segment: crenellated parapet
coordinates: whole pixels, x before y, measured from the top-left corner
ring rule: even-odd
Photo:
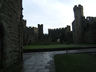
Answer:
[[[48,28],[48,33],[49,39],[50,41],[55,42],[59,40],[60,40],[61,43],[72,43],[72,33],[69,25],[66,26],[68,27],[63,28],[49,29]]]
[[[83,6],[79,4],[78,7],[76,4],[73,9],[74,13],[74,18],[76,19],[80,18],[84,16],[83,11]]]

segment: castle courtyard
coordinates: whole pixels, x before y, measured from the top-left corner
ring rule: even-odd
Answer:
[[[88,53],[92,53],[96,52],[96,49],[83,49],[79,50],[73,50],[63,51],[59,51],[45,52],[36,52],[24,53],[23,56],[24,64],[23,68],[23,72],[55,72],[54,56],[58,54],[67,54],[74,53],[72,54],[76,53],[74,54],[82,53],[86,53],[84,54]]]

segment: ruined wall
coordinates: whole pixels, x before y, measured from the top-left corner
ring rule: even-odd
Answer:
[[[50,29],[48,29],[48,33],[49,41],[56,42],[57,42],[59,39],[61,43],[72,43],[73,37],[72,38],[72,33],[70,29],[70,26],[68,26],[64,28]]]
[[[85,18],[83,15],[83,6],[74,6],[73,11],[74,9],[74,15],[75,19],[72,24],[73,35],[73,39],[74,43],[96,43],[96,17],[89,17]]]
[[[3,48],[1,56],[2,58],[1,57],[2,62],[0,72],[12,72],[10,71],[14,72],[18,70],[17,68],[19,67],[22,61],[22,27],[23,29],[22,24],[22,0],[0,0],[0,25],[2,25],[4,29],[3,32],[4,32],[3,35],[4,33],[3,37],[4,35],[3,40],[3,44],[2,48]]]
[[[29,45],[37,41],[38,41],[38,28],[34,27],[25,27],[23,31],[23,45]]]
[[[43,32],[43,30],[42,32],[43,28],[43,26],[37,27],[39,28],[35,27],[28,27],[26,26],[26,22],[22,22],[24,23],[23,26],[24,24],[23,35],[23,45],[30,45],[39,41],[39,36],[41,37]],[[40,30],[40,31],[39,32],[39,30]],[[40,34],[41,35],[39,35],[39,34]],[[41,29],[41,28],[42,28],[42,29]]]
[[[85,39],[87,43],[96,43],[96,17],[87,17],[86,19],[87,25],[87,29],[85,31]]]
[[[61,38],[60,37],[64,32],[64,28],[58,28],[56,29],[48,29],[48,32],[49,40],[54,42],[58,41],[56,40]]]

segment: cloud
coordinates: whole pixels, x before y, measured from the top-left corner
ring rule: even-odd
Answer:
[[[81,4],[84,6],[84,15],[86,16],[91,15],[89,16],[93,16],[95,15],[96,17],[96,10],[93,10],[95,9],[91,6],[94,6],[95,8],[96,4],[95,6],[96,1],[94,0],[23,0],[23,4],[24,12],[23,10],[24,18],[27,19],[27,26],[37,26],[37,24],[44,24],[44,32],[47,33],[47,29],[49,28],[53,28],[64,27],[67,25],[71,25],[72,21],[73,21],[74,17],[73,9],[74,5]]]

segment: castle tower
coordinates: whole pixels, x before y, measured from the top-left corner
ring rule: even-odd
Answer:
[[[79,19],[84,16],[83,13],[83,6],[79,4],[78,7],[76,4],[73,9],[74,11],[74,15],[75,19]]]
[[[81,43],[83,41],[82,36],[82,19],[84,18],[83,11],[83,6],[81,5],[77,5],[79,6],[75,5],[73,9],[74,13],[74,17],[75,19],[72,24],[73,36],[73,41],[76,43]]]
[[[43,39],[43,24],[39,25],[41,24],[38,24],[38,39],[41,40]]]

